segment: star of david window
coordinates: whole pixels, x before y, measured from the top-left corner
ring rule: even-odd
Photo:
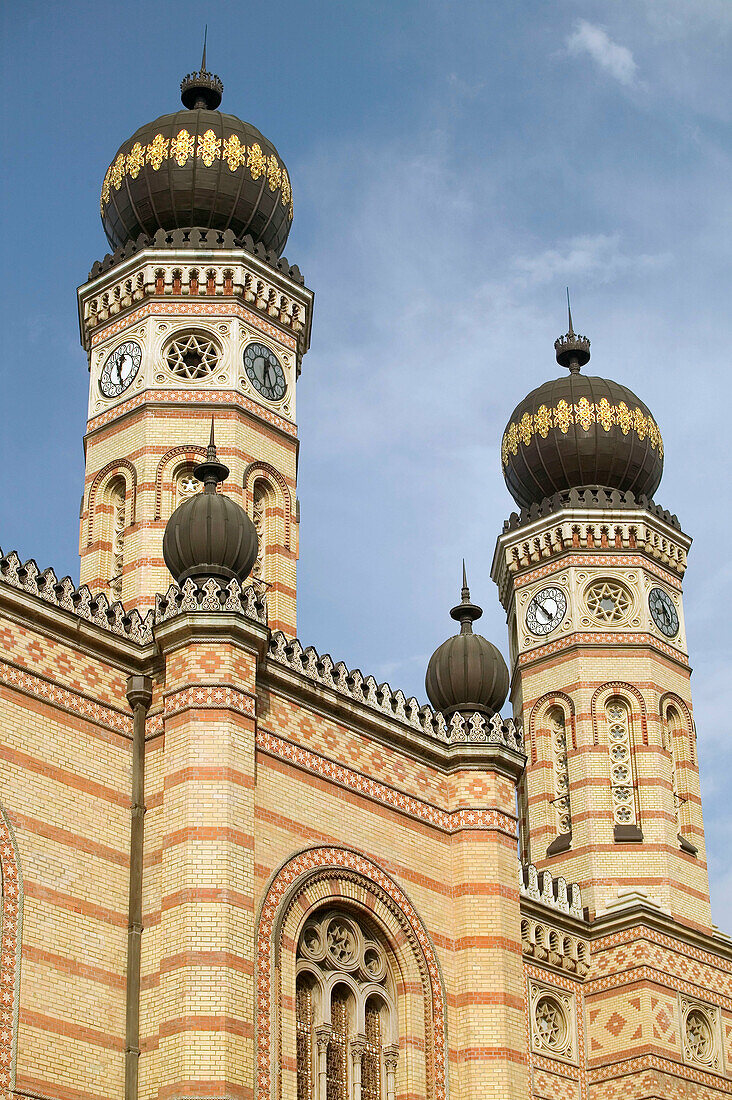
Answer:
[[[297,1100],[387,1100],[394,1096],[398,1049],[394,984],[385,947],[377,933],[353,915],[330,910],[309,919],[302,930],[297,950],[296,1021]]]
[[[632,608],[632,597],[629,591],[621,584],[612,580],[600,580],[591,584],[585,592],[585,602],[592,617],[601,625],[618,624],[626,621]]]
[[[704,1007],[694,1002],[688,1003],[682,997],[682,1009],[685,1009],[683,1033],[684,1045],[684,1057],[687,1062],[710,1068],[717,1068],[719,1064],[718,1042],[719,1036],[718,1009]]]
[[[202,333],[182,333],[174,337],[165,350],[164,357],[167,368],[176,377],[187,382],[199,382],[213,375],[219,365],[220,349],[212,338]]]
[[[573,998],[559,990],[552,990],[530,982],[531,1004],[531,1037],[533,1050],[547,1057],[556,1057],[566,1060],[575,1060],[575,1027],[574,1023],[575,1007]]]

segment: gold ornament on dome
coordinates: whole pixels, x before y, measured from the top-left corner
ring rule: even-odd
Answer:
[[[521,440],[527,447],[530,442],[533,432],[533,421],[531,416],[529,413],[525,413],[522,417],[518,425],[518,433]]]
[[[168,158],[169,152],[169,141],[161,134],[157,134],[151,143],[147,145],[146,156],[147,160],[155,172],[158,171],[162,164],[163,160]]]
[[[546,406],[542,404],[534,415],[533,422],[536,430],[545,440],[552,425],[552,413]]]
[[[247,165],[253,179],[258,179],[266,170],[266,161],[267,159],[258,143],[254,143],[248,150],[247,157]]]
[[[219,156],[220,151],[219,146],[219,140],[213,130],[208,129],[203,136],[199,135],[197,139],[196,156],[200,158],[206,167],[210,167]]]
[[[182,129],[175,138],[171,140],[171,156],[175,161],[179,167],[184,167],[188,160],[194,156],[194,149],[195,143],[193,138],[186,129]]]
[[[567,434],[569,427],[573,421],[573,407],[563,399],[558,402],[554,410],[554,424],[561,430],[563,434]]]
[[[239,138],[236,134],[232,134],[231,136],[223,141],[222,157],[226,163],[230,171],[233,172],[237,170],[241,164],[245,162],[246,148],[242,146]]]
[[[596,404],[585,397],[573,405],[561,399],[553,409],[542,404],[535,413],[524,412],[518,423],[512,422],[506,429],[502,440],[501,453],[503,465],[508,465],[510,455],[517,455],[519,442],[527,446],[536,434],[546,439],[550,427],[558,428],[565,436],[573,424],[585,431],[589,431],[596,422],[606,431],[616,424],[626,435],[633,430],[641,441],[648,437],[651,446],[663,457],[664,450],[660,431],[653,417],[637,407],[631,410],[622,400],[616,407],[604,397]]]
[[[281,178],[281,172],[279,164],[276,158],[272,155],[267,158],[267,177],[270,190],[275,191],[280,188]]]
[[[583,430],[588,431],[595,420],[595,407],[594,403],[590,402],[587,397],[582,397],[579,402],[574,405],[575,421]]]
[[[131,178],[136,179],[144,165],[145,161],[145,148],[137,141],[133,146],[126,158],[126,169]]]
[[[610,430],[614,422],[614,409],[607,398],[603,397],[596,405],[595,410],[597,423],[601,425],[606,432]]]
[[[209,169],[217,159],[221,158],[232,173],[245,166],[255,181],[265,174],[270,190],[280,190],[280,200],[292,220],[293,206],[291,183],[286,169],[275,155],[265,155],[260,145],[256,142],[249,146],[244,145],[235,133],[221,140],[211,128],[196,138],[183,128],[171,140],[159,133],[146,145],[136,142],[127,154],[119,153],[106,172],[101,190],[100,209],[103,216],[105,206],[109,203],[112,190],[120,190],[126,176],[135,180],[146,163],[157,172],[170,157],[181,168],[192,158],[199,160]]]

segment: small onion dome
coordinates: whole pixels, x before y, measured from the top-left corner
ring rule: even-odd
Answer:
[[[450,611],[450,615],[461,624],[460,633],[441,644],[429,660],[425,682],[426,691],[433,708],[449,717],[455,712],[469,712],[480,711],[491,715],[499,711],[506,698],[509,685],[509,673],[502,654],[492,643],[480,635],[473,633],[472,623],[482,615],[482,609],[471,602],[463,564],[463,583],[461,603]]]
[[[121,145],[103,180],[100,208],[104,231],[113,249],[145,233],[152,236],[158,229],[208,228],[218,230],[230,229],[238,236],[247,233],[279,256],[283,251],[292,221],[292,195],[289,174],[274,146],[256,128],[234,116],[217,111],[224,87],[219,78],[205,70],[205,56],[200,71],[188,75],[181,84],[181,96],[185,109],[161,117],[141,127]]]
[[[230,497],[217,491],[217,485],[225,481],[229,474],[229,469],[217,460],[212,421],[211,436],[205,461],[194,467],[194,475],[203,485],[203,491],[184,501],[172,514],[166,526],[163,541],[163,557],[168,568],[179,585],[189,578],[201,582],[213,576],[226,584],[234,577],[243,583],[251,571],[257,557],[258,539],[254,524],[245,511]]]
[[[601,487],[652,497],[660,482],[663,469],[663,443],[659,429],[649,409],[629,388],[611,380],[581,374],[581,369],[590,359],[590,340],[573,332],[570,312],[569,332],[555,342],[556,360],[569,371],[568,376],[548,381],[528,394],[512,413],[502,439],[501,456],[504,477],[510,493],[520,507],[527,508],[560,491],[576,488]]]

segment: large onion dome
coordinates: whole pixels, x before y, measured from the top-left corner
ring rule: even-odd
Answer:
[[[556,360],[569,371],[568,376],[546,382],[528,394],[512,413],[502,439],[501,455],[503,472],[508,489],[520,507],[526,508],[564,489],[599,486],[652,497],[660,482],[663,469],[663,444],[659,429],[648,407],[628,388],[611,380],[582,374],[581,369],[590,359],[590,340],[574,333],[570,311],[568,333],[555,342]]]
[[[473,633],[472,623],[482,615],[482,609],[471,602],[463,563],[463,584],[460,603],[450,611],[451,617],[461,623],[460,633],[441,644],[429,660],[425,681],[426,692],[433,707],[449,717],[455,712],[469,712],[480,711],[491,715],[499,711],[506,698],[509,685],[509,673],[501,652],[489,641],[480,635]]]
[[[104,230],[113,249],[144,233],[151,236],[159,229],[200,228],[231,229],[237,236],[246,233],[280,256],[283,251],[292,221],[292,194],[288,172],[274,146],[253,125],[217,110],[224,87],[219,78],[206,70],[205,49],[200,71],[187,75],[180,86],[184,110],[162,116],[140,128],[120,147],[105,176],[102,188],[100,208]]]
[[[199,582],[214,577],[225,583],[235,578],[243,582],[251,571],[256,559],[258,547],[257,533],[253,523],[245,511],[230,497],[217,491],[217,485],[228,477],[229,469],[217,459],[212,421],[211,436],[205,461],[194,467],[194,476],[203,483],[203,491],[187,499],[172,514],[166,526],[163,541],[163,557],[168,568],[178,584],[182,584],[189,577]]]

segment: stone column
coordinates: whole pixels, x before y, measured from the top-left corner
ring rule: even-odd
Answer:
[[[366,1044],[366,1037],[363,1035],[356,1035],[350,1040],[349,1047],[351,1062],[351,1100],[361,1100],[362,1086],[362,1059]]]

